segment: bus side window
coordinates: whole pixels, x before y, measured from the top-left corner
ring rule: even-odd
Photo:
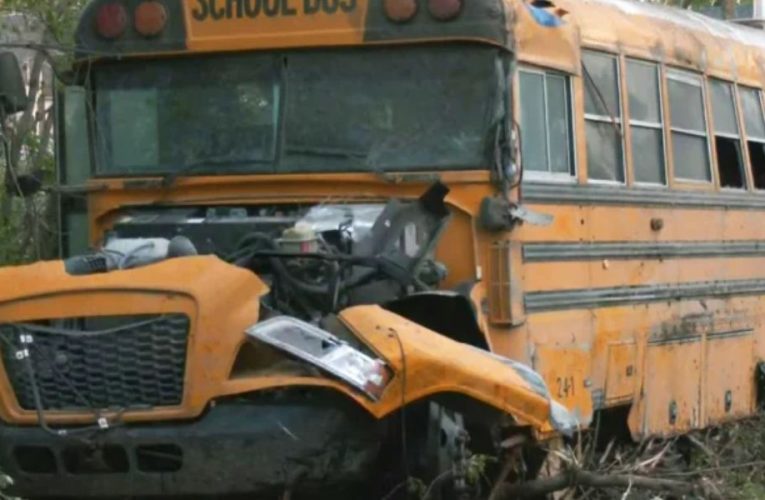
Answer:
[[[634,179],[636,183],[666,185],[665,150],[663,132],[663,115],[661,105],[661,92],[659,66],[657,64],[636,60],[628,59],[626,67],[629,103],[629,120],[632,145],[632,162],[634,173]]]
[[[694,181],[711,182],[710,161],[702,78],[697,74],[676,70],[667,70],[670,108],[672,151],[674,163],[674,174],[675,178],[687,181]]]
[[[739,87],[740,103],[744,118],[745,130],[753,180],[755,189],[765,189],[765,123],[763,119],[761,99],[761,91],[757,89],[745,87]]]
[[[621,109],[620,101],[618,60],[616,56],[597,52],[584,52],[582,57],[583,75],[585,91],[585,112],[588,176],[589,180],[625,183],[623,151]]]
[[[519,72],[520,92],[520,108],[519,119],[521,130],[521,156],[527,178],[551,178],[572,179],[575,174],[571,112],[571,100],[570,81],[568,77],[560,73],[522,68]]]
[[[717,164],[720,186],[724,188],[745,188],[744,162],[742,157],[741,140],[732,84],[720,80],[710,79],[711,99],[713,111],[713,122]]]

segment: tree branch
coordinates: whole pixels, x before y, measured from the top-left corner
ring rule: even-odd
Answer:
[[[598,474],[577,469],[569,469],[568,471],[553,477],[534,480],[516,484],[507,484],[498,489],[496,496],[496,500],[507,500],[545,495],[568,488],[576,486],[583,486],[595,488],[624,488],[643,489],[673,493],[678,495],[689,494],[695,491],[695,486],[687,482],[674,480],[653,478],[628,474],[612,475]]]

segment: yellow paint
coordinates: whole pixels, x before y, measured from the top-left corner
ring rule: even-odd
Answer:
[[[636,355],[636,348],[634,343],[613,343],[608,345],[607,364],[607,373],[605,383],[604,397],[606,405],[614,405],[625,401],[629,401],[633,398],[639,377]]]
[[[592,382],[590,378],[591,368],[591,356],[588,348],[562,347],[541,344],[536,347],[534,355],[534,368],[543,374],[553,398],[572,410],[580,419],[580,423],[584,426],[589,425],[589,417],[592,412],[592,400],[590,388]]]
[[[268,46],[291,47],[318,45],[346,45],[359,44],[363,41],[364,27],[368,5],[367,0],[274,0],[264,2],[249,2],[250,6],[261,6],[258,14],[250,18],[244,11],[242,18],[236,15],[236,7],[232,16],[215,19],[209,11],[208,2],[200,0],[183,0],[184,14],[188,32],[187,41],[188,49],[192,51],[236,50],[246,46]],[[331,4],[334,12],[329,13],[320,6],[327,3]],[[216,7],[224,13],[226,2],[217,1]],[[264,5],[273,6],[272,15],[266,14]]]

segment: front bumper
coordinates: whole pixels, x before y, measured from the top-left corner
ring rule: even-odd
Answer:
[[[333,397],[315,397],[312,402],[220,403],[195,422],[148,425],[126,425],[97,434],[86,444],[79,440],[54,436],[37,427],[0,426],[0,468],[14,479],[13,494],[29,498],[54,496],[74,498],[120,496],[224,495],[281,492],[290,484],[298,492],[341,490],[364,482],[377,457],[381,440],[380,425],[350,402]]]

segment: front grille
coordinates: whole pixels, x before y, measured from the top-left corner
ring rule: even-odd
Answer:
[[[36,409],[33,389],[37,386],[44,410],[133,409],[178,405],[182,403],[189,324],[188,318],[181,314],[156,315],[95,317],[16,324],[0,324],[0,347],[5,368],[20,406],[28,411]],[[24,358],[24,348],[30,357]]]

